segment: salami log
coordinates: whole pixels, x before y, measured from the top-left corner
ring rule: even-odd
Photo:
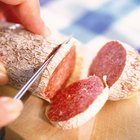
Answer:
[[[102,78],[105,74],[107,77],[107,83],[110,89],[109,92],[109,98],[110,100],[114,100],[125,99],[130,97],[140,90],[140,56],[138,52],[126,44],[118,41],[110,41],[104,45],[93,60],[89,70],[89,75],[96,75],[100,77],[102,80]]]
[[[9,79],[9,84],[17,88],[21,88],[35,72],[48,57],[50,53],[52,53],[55,48],[60,44],[62,39],[58,38],[58,40],[56,40],[49,38],[41,37],[43,36],[33,34],[27,31],[21,26],[18,24],[4,23],[0,23],[0,61],[5,64],[4,65],[7,71]],[[62,46],[53,59],[52,59],[47,68],[42,75],[37,81],[33,87],[29,89],[34,93],[34,94],[39,96],[44,99],[50,101],[58,90],[62,89],[65,85],[71,74],[73,70],[75,65],[76,53],[76,46],[75,41],[76,40],[72,39],[67,44]]]
[[[75,128],[83,124],[97,114],[97,113],[103,106],[107,100],[108,98],[108,88],[107,86],[104,90],[104,86],[100,78],[96,76],[91,76],[89,78],[77,81],[72,84],[66,88],[62,91],[56,94],[53,99],[52,103],[49,109],[46,110],[46,114],[48,118],[51,122],[53,124],[57,127],[63,128],[64,129],[68,129]]]

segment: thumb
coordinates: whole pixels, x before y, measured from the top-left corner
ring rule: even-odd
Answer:
[[[21,101],[19,100],[15,100],[11,98],[7,97],[1,97],[0,100],[0,127],[4,127],[2,126],[6,125],[16,119],[20,114],[23,107],[23,105]]]
[[[0,85],[3,85],[7,83],[8,82],[8,78],[6,70],[1,62],[0,63]]]

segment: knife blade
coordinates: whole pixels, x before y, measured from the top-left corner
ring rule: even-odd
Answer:
[[[25,100],[29,99],[27,98],[32,94],[28,92],[29,93],[25,94],[28,90],[30,87],[40,75],[47,67],[50,62],[61,47],[62,46],[66,44],[71,40],[72,36],[69,36],[71,37],[67,37],[69,38],[67,39],[56,47],[54,51],[48,56],[47,60],[45,60],[45,61],[41,66],[35,73],[27,82],[17,93],[13,98],[15,99],[19,99],[19,101],[22,97],[26,97],[22,100],[24,101],[25,98]],[[1,127],[3,128],[0,128],[0,140],[4,140],[5,134],[5,127]]]
[[[72,37],[70,35],[70,37],[60,44],[55,49],[49,56],[41,66],[35,73],[27,82],[18,92],[14,97],[14,99],[21,99],[24,95],[26,92],[34,82],[46,68],[52,59],[61,47],[62,46],[66,44],[70,41]]]

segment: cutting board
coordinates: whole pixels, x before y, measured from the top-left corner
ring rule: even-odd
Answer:
[[[51,125],[48,120],[44,115],[45,109],[49,104],[45,101],[41,99],[31,95],[25,103],[23,111],[19,118],[15,121],[6,127],[6,140],[140,140],[140,95],[138,94],[132,98],[127,100],[115,101],[107,101],[104,106],[97,115],[82,126],[78,128],[70,130],[65,130],[59,129]],[[97,46],[102,46],[106,40],[100,38],[95,42],[91,42],[86,46],[81,49],[83,53],[84,59],[84,66],[82,70],[81,78],[86,77],[88,67],[92,59],[96,53],[99,49],[101,48]],[[0,89],[0,92],[10,95],[14,95],[17,91],[9,86],[5,86]]]
[[[140,138],[140,95],[139,97],[138,95],[130,99],[115,102],[111,101],[107,101],[105,105],[97,115],[92,119],[82,126],[76,129],[68,130],[63,130],[56,128],[50,124],[44,114],[45,109],[48,105],[48,103],[39,98],[32,96],[26,101],[23,111],[19,118],[8,126],[7,125],[6,132],[6,140],[139,140]],[[10,94],[16,92],[16,90],[9,87],[3,87],[2,91]]]

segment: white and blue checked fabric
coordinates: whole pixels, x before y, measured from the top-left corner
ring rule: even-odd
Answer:
[[[112,40],[119,40],[127,43],[135,48],[140,52],[140,0],[40,0],[41,8],[41,13],[43,18],[45,22],[49,27],[54,29],[65,35],[72,35],[81,42],[86,44],[98,38],[108,38]]]

